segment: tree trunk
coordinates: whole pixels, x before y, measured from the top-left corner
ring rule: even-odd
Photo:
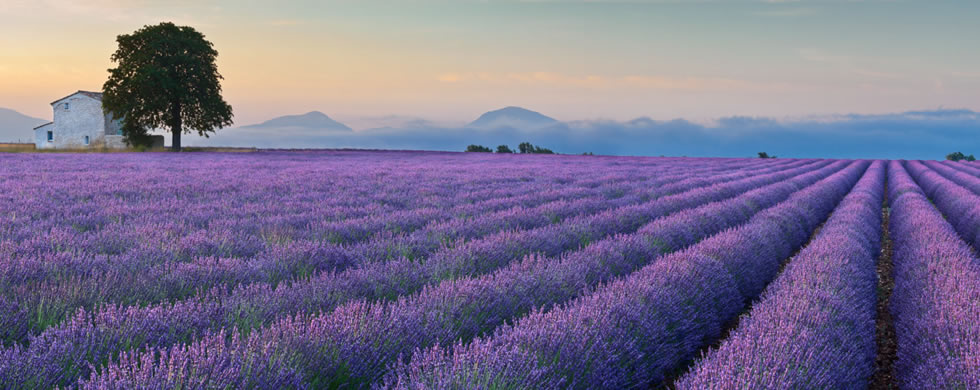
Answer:
[[[181,106],[179,102],[175,102],[172,106],[171,118],[172,120],[171,128],[172,134],[172,150],[176,152],[181,152],[181,137],[182,129]]]
[[[181,131],[177,129],[173,129],[172,132],[172,150],[176,152],[180,152],[181,150]]]

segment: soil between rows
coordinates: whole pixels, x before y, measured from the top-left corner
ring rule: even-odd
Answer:
[[[877,352],[874,372],[871,378],[869,388],[873,390],[898,389],[894,374],[894,363],[897,357],[897,345],[893,320],[890,310],[890,300],[894,286],[893,271],[893,244],[889,235],[890,208],[888,202],[887,182],[884,202],[882,208],[882,228],[881,251],[877,263],[878,285],[878,302],[876,320],[876,332]]]

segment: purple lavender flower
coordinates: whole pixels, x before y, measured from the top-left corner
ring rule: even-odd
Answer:
[[[880,161],[874,163],[822,227],[819,234],[795,257],[766,289],[759,300],[719,348],[710,352],[676,383],[677,389],[738,389],[761,388],[779,389],[802,388],[866,388],[872,371],[875,358],[876,259],[880,248],[881,226],[881,209],[883,200],[886,165]]]

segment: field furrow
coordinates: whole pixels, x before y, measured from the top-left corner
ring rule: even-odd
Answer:
[[[908,173],[949,222],[966,242],[975,248],[980,247],[980,197],[972,188],[980,189],[980,180],[975,177],[961,173],[939,164],[924,163],[919,161],[906,161],[905,166]]]
[[[509,210],[465,216],[442,223],[429,224],[415,232],[378,234],[378,238],[362,245],[355,242],[332,244],[321,241],[299,242],[289,239],[280,245],[272,245],[250,257],[195,256],[187,261],[150,263],[145,267],[134,267],[134,261],[109,257],[95,257],[92,262],[72,254],[68,269],[35,257],[13,257],[4,264],[7,272],[0,279],[7,301],[20,307],[38,309],[22,313],[18,317],[31,319],[28,323],[7,332],[13,340],[22,340],[26,334],[41,331],[65,318],[78,308],[90,309],[108,304],[143,305],[182,299],[217,286],[234,286],[262,281],[274,285],[281,281],[304,277],[318,272],[342,270],[358,263],[402,256],[410,258],[422,257],[440,248],[503,230],[528,229],[559,222],[566,218],[629,205],[677,189],[679,184],[693,181],[670,175],[647,182],[622,183],[627,179],[610,180],[584,191],[572,187],[516,198],[509,206],[520,205]],[[715,167],[721,177],[733,180],[755,172],[751,168],[740,174],[733,174],[723,167]],[[406,227],[395,215],[389,226]],[[144,253],[136,250],[133,256],[144,257]],[[606,194],[614,195],[613,199],[605,198]]]
[[[67,322],[30,339],[30,347],[16,347],[3,351],[6,361],[17,363],[0,370],[0,378],[20,378],[4,383],[74,383],[77,372],[87,370],[87,362],[102,364],[120,351],[191,341],[205,332],[227,327],[248,329],[271,321],[279,316],[255,311],[243,312],[243,306],[261,308],[260,304],[269,300],[250,302],[249,292],[266,290],[274,292],[293,285],[277,286],[273,283],[258,283],[246,288],[236,289],[229,292],[213,291],[188,301],[147,307],[109,305],[90,313],[81,311]],[[648,175],[652,183],[660,184],[642,192],[673,199],[670,207],[686,208],[684,192],[718,183],[742,183],[735,186],[720,186],[720,196],[730,196],[746,190],[744,182],[754,175],[785,171],[782,177],[788,177],[830,163],[800,160],[775,163],[745,163],[741,161],[715,165],[708,169],[689,169],[684,178],[669,175],[657,178]],[[570,233],[582,234],[581,227],[588,227],[585,232],[598,232],[603,227],[637,224],[633,219],[619,217],[638,210],[628,208],[619,214],[609,214],[599,219],[586,219],[576,225],[577,229],[565,229]],[[303,296],[302,290],[295,289],[290,301],[295,313],[309,312],[302,305],[310,299],[322,299],[315,294]],[[601,172],[604,180],[594,181],[592,188],[610,188],[612,194],[621,202],[627,193],[617,190],[608,172]],[[501,243],[521,232],[495,233],[495,225],[489,224],[481,231],[492,235]],[[531,252],[516,245],[510,245],[518,254],[502,258],[520,258],[520,251]],[[26,305],[6,304],[2,309],[19,311]],[[703,177],[691,176],[691,172],[715,172],[714,176]],[[293,259],[279,259],[276,263],[293,268]],[[566,240],[569,249],[584,243]],[[497,250],[492,241],[483,246],[487,250]],[[548,234],[539,235],[538,242],[547,243]],[[311,287],[308,280],[299,280],[296,284]],[[711,192],[701,192],[698,202],[709,201],[703,195]],[[238,271],[247,276],[250,268],[242,267]],[[607,220],[596,228],[586,225]],[[448,252],[443,258],[449,259],[458,252]],[[177,310],[188,307],[210,311]],[[17,315],[4,318],[7,322],[12,318],[17,325]],[[273,314],[280,302],[272,301]],[[401,257],[395,260],[409,262],[413,260]],[[31,355],[30,360],[15,357]],[[781,180],[773,175],[766,180]],[[224,315],[214,316],[216,310]],[[224,273],[235,278],[235,273]],[[635,186],[640,187],[645,183],[639,182]]]
[[[271,353],[272,359],[299,370],[305,383],[313,387],[366,387],[381,379],[387,367],[401,356],[409,356],[416,349],[438,344],[447,345],[458,340],[468,340],[529,311],[563,302],[600,283],[628,273],[656,259],[664,253],[683,248],[713,234],[747,220],[756,212],[786,198],[792,193],[841,169],[836,165],[756,189],[733,198],[682,211],[655,220],[634,234],[622,235],[596,242],[581,250],[556,258],[532,256],[492,274],[481,277],[448,281],[410,297],[392,302],[372,304],[360,302],[345,305],[330,313],[315,317],[299,316],[278,322],[247,340],[240,341],[243,345],[219,350],[224,352],[241,351],[247,355],[226,357],[233,360],[243,359],[256,362],[257,367],[245,369],[249,378],[237,378],[237,382],[208,383],[208,386],[240,386],[255,377],[266,377],[259,367],[276,367],[280,365],[261,360],[263,355],[248,351],[244,345],[261,345],[275,340],[276,347]],[[168,351],[167,368],[153,367],[154,373],[169,370],[170,365],[182,366],[192,364],[183,354]],[[194,369],[203,378],[211,378],[219,367],[199,366]],[[218,341],[204,340],[186,348],[195,351],[202,345],[212,345]],[[271,384],[257,383],[261,387]],[[120,370],[114,366],[108,370]]]
[[[875,261],[880,250],[881,228],[881,207],[883,200],[886,164],[879,161],[873,164],[820,230],[818,235],[795,257],[769,286],[739,325],[720,346],[703,357],[688,374],[675,383],[676,389],[737,389],[766,388],[770,389],[829,388],[839,389],[866,388],[873,369],[875,358],[875,324],[876,284]]]
[[[753,217],[747,224],[712,237],[688,249],[669,255],[625,278],[603,286],[594,292],[550,311],[535,312],[510,326],[502,326],[493,335],[451,348],[435,348],[419,353],[386,382],[387,386],[398,388],[472,388],[479,387],[512,388],[537,387],[610,388],[643,387],[658,384],[705,343],[719,336],[720,328],[762,291],[777,271],[780,262],[803,244],[860,177],[869,163],[860,162],[791,197],[786,201]]]
[[[895,285],[892,297],[892,311],[897,339],[897,357],[895,371],[900,386],[904,389],[965,389],[980,388],[980,280],[980,266],[975,253],[957,234],[951,225],[931,203],[922,190],[899,163],[893,162],[889,174],[889,195],[892,200],[891,228],[894,245]]]
[[[980,164],[950,161],[893,161],[745,158],[677,158],[375,151],[260,151],[249,153],[49,153],[0,154],[0,389],[210,389],[214,388],[571,389],[669,388],[674,389],[980,389],[980,202]]]

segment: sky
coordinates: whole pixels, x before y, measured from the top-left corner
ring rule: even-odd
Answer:
[[[0,0],[0,106],[41,118],[51,118],[50,102],[76,90],[99,90],[107,75],[116,35],[130,33],[144,25],[170,21],[199,29],[216,46],[226,100],[234,107],[237,125],[256,123],[277,116],[319,110],[339,119],[393,115],[412,115],[440,121],[465,123],[492,109],[514,105],[530,108],[563,121],[606,119],[624,121],[639,117],[698,121],[731,116],[800,117],[834,114],[881,114],[923,109],[960,108],[980,111],[980,50],[975,49],[980,35],[980,1],[691,0],[532,0],[345,0],[341,1],[175,0]]]

